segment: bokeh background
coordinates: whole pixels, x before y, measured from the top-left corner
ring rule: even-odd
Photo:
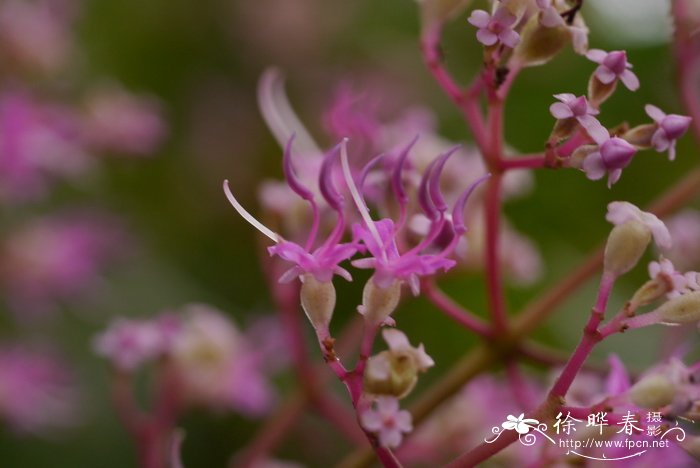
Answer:
[[[281,152],[258,113],[255,93],[258,77],[270,64],[279,67],[286,77],[290,101],[321,145],[332,145],[321,119],[339,85],[346,83],[369,94],[380,93],[388,117],[412,106],[426,106],[435,113],[441,134],[457,143],[471,140],[459,114],[424,70],[417,46],[418,16],[414,2],[407,0],[360,1],[322,0],[102,0],[98,1],[60,0],[73,14],[69,29],[74,48],[69,69],[37,76],[23,74],[21,86],[48,98],[68,103],[97,83],[112,82],[160,102],[167,133],[150,156],[101,158],[98,169],[77,180],[58,183],[44,200],[0,206],[0,235],[6,235],[18,221],[75,207],[110,211],[122,221],[129,240],[117,239],[126,249],[101,273],[98,291],[76,300],[59,302],[49,317],[20,317],[5,304],[0,306],[0,339],[6,343],[27,343],[53,352],[69,362],[79,383],[80,416],[73,426],[35,435],[0,428],[0,467],[80,466],[101,468],[135,466],[133,447],[110,405],[107,366],[93,351],[92,338],[116,315],[146,317],[193,302],[209,302],[244,327],[260,316],[275,314],[257,259],[264,240],[231,209],[221,191],[221,179],[228,178],[241,202],[256,212],[259,183],[266,178],[281,178]],[[538,171],[530,194],[508,203],[505,211],[514,226],[533,240],[544,259],[544,274],[533,286],[508,288],[509,309],[514,311],[570,269],[604,239],[609,227],[603,218],[608,201],[626,200],[642,206],[698,163],[698,147],[688,135],[679,143],[677,160],[670,164],[664,155],[642,152],[611,190],[576,171]],[[625,48],[643,85],[635,94],[621,88],[605,106],[601,120],[609,127],[626,120],[634,124],[648,121],[642,107],[652,102],[668,112],[681,112],[669,43],[668,2],[655,0],[607,2],[590,0],[583,11],[591,31],[590,46],[607,50]],[[594,64],[567,49],[547,66],[525,70],[515,84],[507,105],[506,132],[510,146],[523,153],[540,151],[554,123],[548,111],[555,92],[583,93]],[[187,468],[225,466],[233,454],[245,446],[260,421],[230,412],[201,411],[191,411],[178,424],[187,432],[182,457]],[[419,298],[403,304],[397,319],[412,340],[422,342],[438,364],[420,380],[416,395],[428,386],[476,341]],[[349,449],[347,443],[311,412],[306,413],[275,455],[310,466],[328,466]],[[592,282],[558,311],[537,334],[542,341],[567,351],[573,348],[596,289]],[[481,53],[464,13],[447,28],[443,45],[448,67],[464,82],[480,67]],[[600,361],[613,348],[633,370],[651,363],[660,344],[655,334],[640,333],[607,343],[594,357]],[[445,279],[445,288],[461,303],[476,311],[485,310],[484,283],[478,274]],[[351,318],[365,276],[359,275],[355,283],[339,285],[338,327]],[[647,274],[641,268],[622,283],[613,301],[621,304]],[[274,377],[280,401],[297,386],[288,370]],[[0,69],[0,82],[6,89],[19,83]]]

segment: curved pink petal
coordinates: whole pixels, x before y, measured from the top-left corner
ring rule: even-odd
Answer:
[[[482,10],[474,10],[471,14],[467,21],[474,26],[478,28],[487,28],[492,17],[486,11]]]
[[[401,444],[402,438],[402,434],[400,430],[396,429],[383,429],[379,434],[379,441],[381,446],[389,448],[397,448]]]
[[[569,106],[561,102],[556,102],[551,105],[549,109],[551,114],[558,119],[564,119],[568,118],[573,117],[573,113]]]
[[[661,109],[651,104],[647,104],[644,108],[648,116],[652,118],[655,122],[659,123],[663,120],[666,115]]]
[[[385,329],[382,331],[382,335],[385,341],[388,345],[391,350],[399,350],[403,349],[412,348],[405,334],[399,330],[395,329]]]
[[[629,70],[625,70],[620,76],[620,78],[624,85],[631,91],[636,91],[640,87],[640,83],[638,78],[633,72]]]
[[[375,411],[371,410],[367,410],[360,415],[360,422],[363,428],[371,432],[376,432],[381,430],[383,426],[383,421],[379,414]]]
[[[597,63],[601,63],[607,56],[607,54],[605,51],[598,49],[591,49],[586,53],[586,57],[590,60]]]
[[[394,422],[396,426],[400,431],[405,433],[413,430],[412,419],[412,415],[407,411],[403,410],[396,414]]]
[[[586,131],[593,140],[599,145],[601,145],[610,138],[608,130],[594,117],[590,115],[585,115],[577,118],[578,121],[581,125]]]
[[[501,32],[498,36],[502,43],[506,46],[510,48],[515,48],[520,41],[520,37],[519,34],[511,29],[506,29]]]
[[[397,398],[391,397],[378,397],[376,400],[377,411],[383,415],[392,415],[399,411],[399,403]]]
[[[487,29],[478,29],[476,36],[478,41],[484,45],[491,46],[495,44],[498,40],[498,36],[489,30]]]
[[[603,163],[602,158],[600,152],[594,152],[587,157],[583,162],[582,168],[586,174],[587,178],[591,180],[598,180],[602,178],[606,173],[606,169]]]
[[[622,169],[614,169],[609,172],[607,185],[608,187],[609,188],[617,182],[620,178],[622,173]]]

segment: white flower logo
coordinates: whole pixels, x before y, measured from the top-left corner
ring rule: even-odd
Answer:
[[[502,427],[507,430],[514,430],[522,435],[527,434],[531,429],[539,424],[539,421],[535,419],[524,419],[524,413],[521,413],[517,418],[512,415],[508,415],[506,422],[502,423]]]

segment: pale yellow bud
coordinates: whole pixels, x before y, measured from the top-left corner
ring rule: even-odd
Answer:
[[[631,220],[614,227],[609,236],[606,245],[604,255],[604,267],[605,271],[614,275],[619,276],[631,270],[638,262],[651,240],[651,230],[644,224],[635,220]]]
[[[660,321],[667,323],[679,324],[692,323],[700,321],[700,291],[695,291],[674,298],[668,301],[658,308],[656,312],[660,318]]]
[[[391,351],[384,351],[372,357],[368,361],[364,377],[364,388],[367,393],[378,395],[389,395],[401,398],[407,395],[414,387],[417,381],[419,369],[416,362],[409,353],[403,353]]]
[[[653,374],[643,378],[633,386],[629,391],[629,395],[632,402],[636,405],[643,408],[652,409],[660,408],[672,403],[676,394],[676,388],[669,378],[661,374]]]
[[[307,274],[303,276],[300,294],[301,304],[308,318],[316,330],[321,331],[327,331],[333,314],[336,302],[336,292],[332,282],[319,282],[313,275]]]
[[[650,148],[652,145],[652,138],[657,129],[656,124],[643,124],[628,130],[620,136],[634,146],[642,148]]]
[[[385,288],[379,287],[371,277],[367,282],[363,290],[363,296],[362,305],[360,309],[368,322],[375,324],[381,324],[394,312],[399,302],[401,294],[401,283],[396,280]]]
[[[640,307],[651,303],[663,297],[673,289],[673,285],[668,281],[665,281],[664,278],[656,278],[648,281],[637,290],[627,305],[627,310],[631,312],[635,311]]]
[[[521,33],[521,40],[515,50],[515,58],[523,66],[527,67],[545,64],[555,56],[570,42],[571,34],[566,26],[546,27],[540,24],[538,15],[533,15],[529,20]]]

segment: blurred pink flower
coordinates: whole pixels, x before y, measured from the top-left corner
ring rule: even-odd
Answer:
[[[640,87],[639,78],[631,71],[632,66],[627,60],[626,51],[614,51],[608,52],[598,49],[592,49],[587,52],[586,57],[590,60],[599,64],[594,74],[599,81],[604,84],[610,84],[619,78],[629,90],[634,91]]]
[[[76,116],[67,109],[45,105],[38,102],[25,93],[16,91],[0,94],[0,199],[22,200],[35,198],[45,193],[51,176],[69,178],[84,174],[92,162],[82,147],[79,137]]]
[[[411,419],[411,414],[405,410],[400,410],[398,398],[382,396],[376,398],[375,406],[366,409],[360,413],[360,423],[365,430],[375,433],[378,437],[380,446],[390,448],[395,448],[399,446],[403,438],[403,434],[411,432],[413,428]]]
[[[100,275],[107,265],[116,258],[117,254],[124,252],[126,236],[122,226],[117,220],[98,212],[76,212],[35,219],[9,233],[0,246],[0,285],[11,308],[19,315],[43,314],[54,310],[60,301],[74,300],[92,292],[99,283]]]
[[[159,323],[154,321],[138,320],[131,320],[117,317],[109,326],[106,331],[95,338],[94,349],[97,354],[110,360],[115,367],[123,371],[131,372],[146,363],[168,352],[171,344],[166,333],[167,329],[159,327]]]
[[[77,421],[78,413],[77,408],[78,394],[73,375],[63,362],[52,356],[20,348],[5,348],[0,349],[0,417],[15,430],[23,432],[42,432],[74,425]]]
[[[599,145],[597,150],[588,155],[583,162],[582,167],[588,179],[593,180],[597,180],[608,174],[608,188],[618,181],[621,176],[623,168],[627,167],[636,153],[637,149],[623,139],[618,137],[603,136],[603,134],[598,132],[590,134]]]
[[[87,99],[83,130],[87,145],[97,151],[105,151],[145,156],[154,152],[166,136],[166,127],[163,117],[160,103],[150,96],[139,96],[131,93],[119,86],[111,85],[100,88],[91,93]]]
[[[669,154],[669,160],[673,161],[675,158],[675,152],[676,140],[680,138],[687,130],[692,120],[691,117],[674,114],[666,114],[657,107],[650,104],[645,106],[646,113],[654,120],[658,127],[652,137],[651,143],[657,151],[662,152],[668,150]]]
[[[690,209],[686,209],[666,220],[666,224],[673,240],[673,247],[668,251],[664,253],[680,271],[684,271],[694,269],[700,269],[700,244],[697,239],[700,239],[700,212]]]
[[[631,203],[615,201],[608,204],[608,212],[606,215],[606,220],[615,225],[619,225],[631,221],[638,222],[645,226],[651,233],[657,246],[663,249],[669,249],[672,245],[672,238],[668,229],[662,221],[653,214],[641,210]]]
[[[499,6],[492,16],[487,11],[479,10],[474,10],[468,20],[469,23],[478,28],[477,35],[477,40],[485,46],[492,46],[499,42],[510,48],[514,48],[520,41],[520,35],[512,29],[517,21],[517,17],[511,13],[507,7]]]
[[[0,54],[8,56],[10,60],[25,68],[47,72],[54,72],[67,64],[73,49],[71,30],[70,17],[63,2],[48,0],[25,1],[21,0],[4,0],[0,5]]]

